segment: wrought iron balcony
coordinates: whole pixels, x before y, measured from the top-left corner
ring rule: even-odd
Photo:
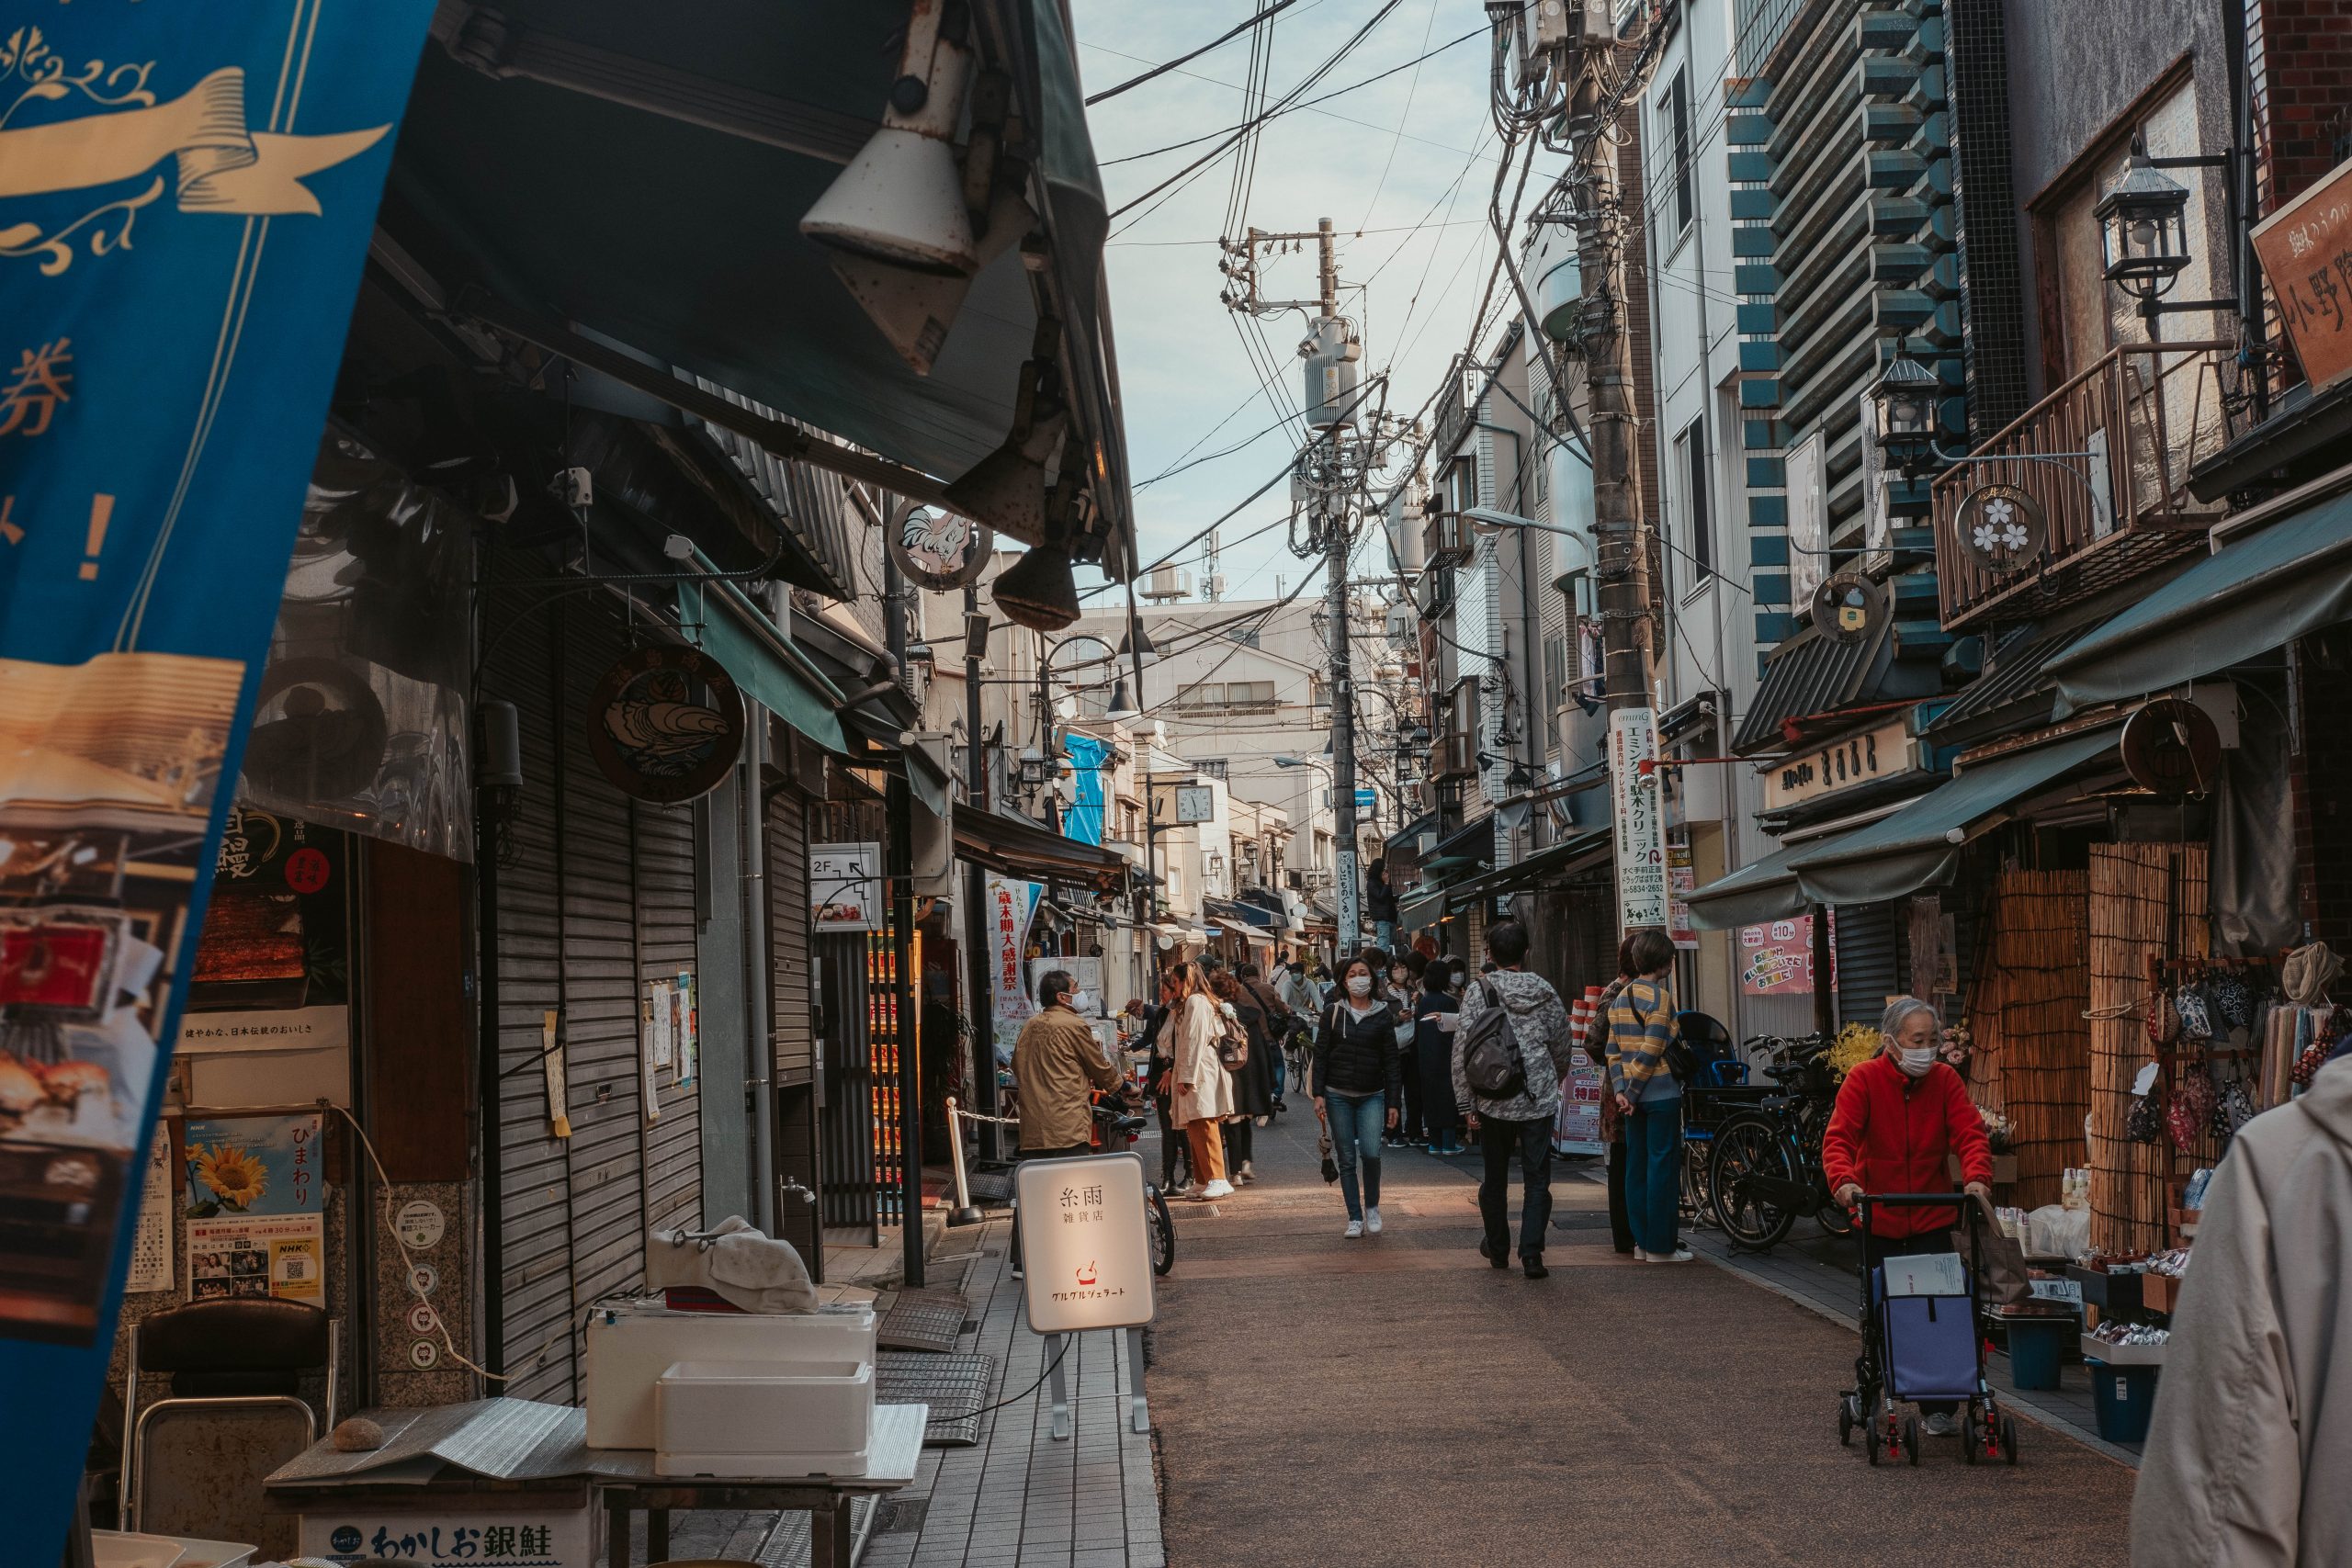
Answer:
[[[2227,444],[2222,371],[2233,345],[2203,341],[2120,345],[2048,396],[1934,482],[1933,514],[1941,619],[1947,630],[1963,630],[1992,619],[2017,620],[2080,601],[2201,545],[2206,529],[2226,510],[2223,502],[2199,502],[2187,488],[2191,468]],[[1969,495],[1991,485],[2014,486],[2038,502],[2047,525],[2041,549],[2006,570],[1989,563],[1960,536],[1980,520],[1962,514]]]

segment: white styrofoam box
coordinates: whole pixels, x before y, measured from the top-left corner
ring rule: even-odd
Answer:
[[[871,1366],[876,1355],[876,1319],[871,1309],[804,1314],[764,1314],[672,1311],[655,1301],[606,1303],[594,1309],[586,1331],[586,1441],[593,1448],[655,1449],[654,1384],[667,1368],[681,1361],[793,1362],[850,1360]]]
[[[686,1360],[669,1367],[656,1382],[656,1471],[666,1476],[772,1477],[865,1474],[874,1408],[875,1370],[871,1361],[842,1360],[794,1363]]]
[[[172,1568],[185,1553],[185,1548],[173,1538],[143,1533],[95,1529],[91,1532],[94,1561],[97,1568]]]

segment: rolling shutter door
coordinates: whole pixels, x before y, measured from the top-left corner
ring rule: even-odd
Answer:
[[[1874,1024],[1883,1017],[1887,997],[1899,992],[1898,953],[1906,937],[1905,907],[1900,899],[1837,908],[1835,923],[1838,1017],[1840,1024],[1860,1021]]]
[[[815,1191],[820,1186],[811,960],[807,816],[807,799],[798,788],[787,783],[767,801],[765,833],[770,913],[768,930],[774,1080],[778,1126],[775,1143],[777,1173]],[[778,1201],[777,1231],[809,1258],[821,1258],[821,1235],[816,1205],[791,1197]]]
[[[556,796],[559,710],[552,685],[560,621],[515,591],[486,594],[484,625],[514,628],[491,645],[483,676],[483,696],[514,702],[518,711],[523,782],[497,840],[497,922],[500,1183],[501,1257],[487,1263],[500,1269],[503,1306],[497,1331],[509,1380],[500,1392],[520,1398],[565,1400],[574,1385],[568,1339],[571,1313],[568,1145],[552,1135],[541,1058],[544,1018],[560,1010],[561,925]]]
[[[631,801],[636,873],[636,922],[639,987],[660,979],[673,983],[696,970],[695,868],[692,807]],[[659,1119],[646,1129],[648,1143],[645,1208],[650,1227],[703,1227],[699,1094],[691,1082],[680,1087],[678,1062],[656,1072]]]

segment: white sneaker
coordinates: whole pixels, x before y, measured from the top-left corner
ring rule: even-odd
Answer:
[[[1235,1190],[1229,1181],[1220,1179],[1209,1182],[1199,1190],[1198,1197],[1204,1201],[1211,1201],[1232,1195]]]
[[[1694,1260],[1694,1255],[1689,1248],[1678,1246],[1671,1254],[1660,1254],[1642,1251],[1637,1248],[1636,1256],[1640,1260],[1654,1263],[1683,1263]]]
[[[1950,1437],[1959,1435],[1959,1427],[1954,1416],[1943,1413],[1926,1415],[1921,1423],[1922,1431],[1927,1435],[1937,1437]]]
[[[1633,1256],[1636,1262],[1646,1262],[1650,1260],[1650,1256],[1645,1249],[1637,1247],[1634,1249]]]
[[[1344,1238],[1354,1239],[1362,1237],[1364,1233],[1364,1224],[1362,1220],[1351,1219],[1347,1223],[1343,1233]]]
[[[1377,1206],[1367,1207],[1363,1228],[1365,1233],[1371,1235],[1380,1234],[1384,1224]]]

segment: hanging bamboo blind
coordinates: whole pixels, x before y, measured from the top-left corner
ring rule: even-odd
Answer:
[[[2018,1176],[2009,1202],[2029,1209],[2059,1201],[2063,1170],[2083,1158],[2084,1120],[2090,1104],[2090,1062],[2085,1010],[2089,998],[2087,873],[2006,870],[1996,878],[1988,920],[1989,938],[1980,954],[1967,1015],[1976,1046],[1969,1065],[1970,1090],[1977,1104],[2010,1118]]]
[[[2096,1016],[2089,1021],[2091,1121],[2089,1149],[2092,1246],[2106,1252],[2157,1249],[2166,1241],[2166,1186],[2186,1158],[2177,1156],[2168,1139],[2152,1145],[2133,1144],[2123,1136],[2134,1077],[2157,1053],[2146,1032],[2145,1007],[2151,989],[2151,965],[2207,952],[2207,850],[2200,844],[2126,843],[2091,847],[2088,877],[2089,1010]]]

